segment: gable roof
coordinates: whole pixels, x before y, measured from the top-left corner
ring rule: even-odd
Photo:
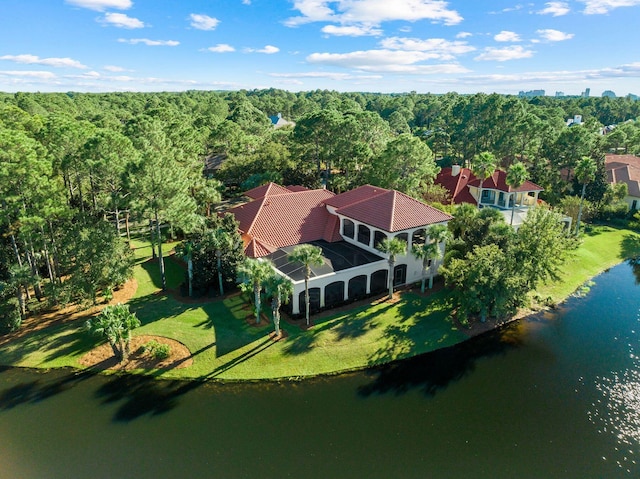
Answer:
[[[476,177],[469,168],[460,168],[460,172],[456,175],[452,175],[452,167],[446,167],[441,169],[436,178],[435,183],[440,185],[447,189],[454,204],[469,203],[477,204],[477,200],[470,192],[468,187],[471,186],[479,188],[480,184],[480,179]],[[543,191],[543,188],[528,180],[523,183],[519,188],[511,188],[506,182],[507,172],[500,170],[495,170],[491,176],[483,181],[482,185],[483,189],[491,189],[501,191],[508,193],[517,192]]]
[[[628,192],[629,196],[640,197],[640,158],[633,155],[605,155],[605,166],[608,182],[612,184],[621,183],[626,183],[628,187]]]
[[[259,186],[244,192],[244,196],[246,196],[252,199],[256,199],[261,198],[265,196],[276,194],[283,194],[290,193],[292,191],[275,183],[271,182],[264,185]]]
[[[488,178],[483,181],[482,185],[483,189],[492,189],[502,191],[507,193],[516,192],[520,192],[543,191],[543,188],[528,180],[526,180],[519,188],[513,188],[508,185],[506,181],[507,176],[507,172],[500,170],[495,170]],[[467,183],[471,186],[480,187],[480,179],[475,177]]]
[[[476,179],[469,168],[461,168],[459,173],[456,175],[452,175],[452,167],[446,167],[441,169],[434,181],[435,184],[438,184],[445,188],[449,193],[452,204],[471,203],[477,203],[477,201],[470,192],[468,188],[468,182],[472,179]]]
[[[233,214],[238,222],[245,244],[245,254],[254,257],[264,256],[282,247],[323,239],[330,241],[335,241],[341,239],[335,228],[335,217],[329,213],[324,205],[325,201],[334,195],[331,191],[321,189],[292,192],[281,187],[286,193],[282,194],[270,194],[270,190],[266,191],[266,195],[242,205],[227,210]]]
[[[337,207],[336,212],[341,215],[389,232],[394,232],[451,220],[451,216],[437,209],[423,203],[401,192],[365,185],[332,198],[326,202],[331,206]]]

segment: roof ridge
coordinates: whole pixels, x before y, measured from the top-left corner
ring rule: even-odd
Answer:
[[[369,197],[358,200],[344,205],[337,209],[336,212],[344,208],[350,207],[366,201],[368,201],[374,198],[387,193],[395,190],[391,190],[384,188],[375,186],[368,184],[359,187],[353,190],[344,193],[349,193],[349,192],[357,190],[358,188],[362,188],[366,186],[376,189],[382,190],[381,192],[373,195]],[[334,196],[340,196],[339,194]]]

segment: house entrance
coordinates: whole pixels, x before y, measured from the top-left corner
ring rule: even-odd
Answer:
[[[402,285],[406,283],[407,265],[405,264],[402,264],[395,266],[394,271],[393,285],[396,286]]]

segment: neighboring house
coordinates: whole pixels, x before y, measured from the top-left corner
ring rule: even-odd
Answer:
[[[469,168],[464,168],[458,165],[441,169],[434,182],[440,185],[448,191],[452,204],[460,204],[464,203],[477,204],[479,195],[481,194],[480,207],[490,206],[502,210],[507,222],[511,222],[511,209],[515,206],[513,225],[516,227],[521,224],[529,208],[537,205],[539,193],[544,189],[529,180],[518,188],[511,188],[506,182],[507,173],[501,170],[497,170],[488,178],[482,182],[482,192],[480,188],[480,179],[476,177]]]
[[[278,115],[270,116],[269,119],[271,120],[272,126],[276,129],[291,125],[291,126],[295,126],[295,122],[290,121],[286,120],[283,118],[281,113],[276,114]]]
[[[422,276],[422,261],[415,258],[410,251],[412,244],[426,240],[428,226],[449,222],[451,216],[397,191],[367,185],[338,195],[323,189],[310,190],[299,187],[284,187],[271,183],[246,192],[251,201],[229,210],[238,221],[247,256],[257,258],[263,257],[271,260],[281,274],[288,276],[294,283],[292,314],[298,314],[304,310],[304,271],[300,263],[289,263],[288,256],[296,245],[307,243],[314,244],[322,249],[324,264],[313,268],[309,285],[312,311],[387,290],[388,266],[387,256],[376,248],[383,238],[399,237],[409,245],[407,254],[397,258],[393,274],[394,285],[398,286],[419,281]],[[435,272],[440,263],[433,263],[431,272]]]
[[[605,157],[605,169],[608,182],[613,185],[619,183],[623,183],[627,184],[628,190],[628,194],[625,199],[629,209],[640,209],[640,157],[632,155],[623,155],[607,154]]]

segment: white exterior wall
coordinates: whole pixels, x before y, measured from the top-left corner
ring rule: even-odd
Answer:
[[[636,209],[640,209],[640,198],[632,196],[627,196],[625,197],[625,201],[627,204],[630,211],[633,207],[633,202],[636,201]]]

